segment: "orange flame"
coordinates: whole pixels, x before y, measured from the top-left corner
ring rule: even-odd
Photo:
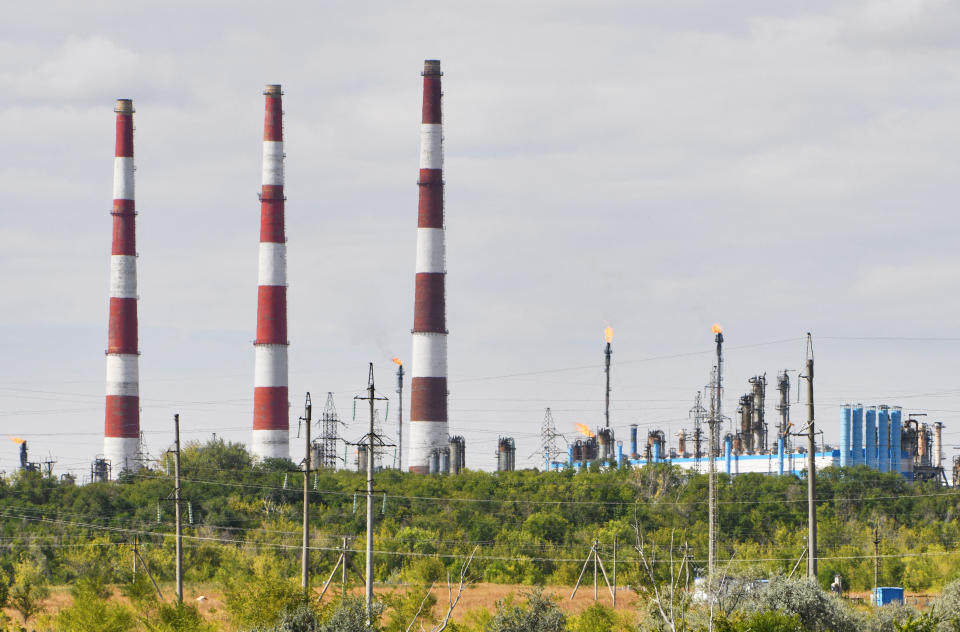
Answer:
[[[595,437],[595,433],[592,432],[589,427],[581,423],[577,423],[576,426],[578,431],[585,436],[590,437]]]
[[[392,357],[392,361],[399,366],[402,366],[402,362],[398,357],[394,357],[393,359]]]
[[[719,323],[715,323],[712,327],[712,331],[715,335],[716,334],[722,333],[722,328],[720,324]]]
[[[612,341],[613,335],[613,331],[612,327],[608,326],[604,329],[605,339],[607,343],[611,343]]]
[[[9,439],[15,443],[20,444],[22,444],[26,442],[24,439],[17,437],[10,436]]]

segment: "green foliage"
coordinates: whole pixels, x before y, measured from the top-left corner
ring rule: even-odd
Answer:
[[[805,579],[791,580],[775,576],[765,587],[748,593],[743,610],[756,613],[764,613],[772,610],[789,615],[797,615],[809,632],[859,632],[863,628],[863,623],[847,604],[820,588],[814,581]]]
[[[566,618],[555,602],[537,589],[527,594],[524,605],[517,605],[502,601],[497,603],[497,612],[486,627],[486,632],[564,632],[566,628]]]
[[[405,632],[412,621],[416,618],[419,624],[433,621],[432,612],[437,600],[433,594],[428,592],[428,585],[419,588],[393,592],[384,598],[384,604],[387,614],[387,620],[383,628],[385,632]],[[413,629],[418,629],[415,625]]]
[[[318,632],[377,632],[376,625],[383,607],[379,603],[374,604],[373,620],[371,625],[367,625],[366,620],[365,603],[360,598],[348,598],[340,602],[333,611],[318,628]]]
[[[49,596],[49,589],[40,565],[32,559],[25,556],[14,564],[13,575],[13,582],[9,594],[9,604],[20,613],[24,623],[43,610],[43,600]]]
[[[809,629],[804,626],[802,621],[798,614],[788,614],[770,610],[772,611],[757,612],[746,615],[720,616],[717,621],[714,628],[715,632],[805,632]]]
[[[215,625],[205,621],[195,606],[183,603],[177,603],[173,604],[161,603],[155,613],[150,613],[148,617],[144,617],[143,621],[145,628],[151,632],[213,632],[217,629]]]
[[[292,610],[284,612],[277,628],[277,632],[318,632],[320,627],[315,610],[308,604],[302,603]]]
[[[1,567],[0,570],[0,611],[7,606],[9,601],[10,585],[11,580]]]
[[[909,617],[906,621],[895,626],[895,632],[937,632],[938,628],[938,620],[932,613],[923,613],[923,614]]]
[[[284,573],[273,558],[263,555],[255,557],[247,573],[230,577],[225,588],[225,605],[234,625],[249,628],[276,626],[284,613],[295,609],[304,599],[301,587],[290,578],[290,574]]]
[[[540,511],[532,514],[524,521],[523,529],[537,538],[548,541],[557,543],[563,541],[569,522],[561,516],[554,513]]]
[[[133,612],[120,604],[108,602],[106,598],[95,588],[95,584],[91,583],[86,587],[73,591],[73,603],[68,607],[61,609],[53,619],[56,632],[127,632],[134,629],[136,622]]]
[[[130,582],[121,586],[121,593],[132,602],[140,612],[153,606],[157,600],[157,595],[156,590],[145,573],[141,572],[136,575]]]
[[[932,602],[931,606],[931,610],[939,615],[941,621],[938,632],[960,632],[960,581],[953,581],[945,586],[939,597]]]
[[[570,619],[567,628],[570,632],[627,632],[637,627],[628,622],[625,617],[620,616],[613,610],[598,603],[594,603],[580,614]]]

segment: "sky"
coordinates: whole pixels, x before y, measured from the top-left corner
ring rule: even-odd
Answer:
[[[284,89],[289,297],[291,437],[308,390],[318,413],[330,391],[351,441],[365,432],[353,406],[373,361],[380,393],[395,398],[394,356],[410,358],[412,324],[422,61],[443,61],[450,430],[466,438],[468,467],[492,469],[498,435],[515,437],[518,467],[538,466],[544,409],[550,407],[558,430],[575,439],[574,423],[603,424],[603,329],[614,327],[611,424],[622,440],[630,423],[674,435],[687,426],[694,397],[710,379],[713,322],[725,329],[724,410],[731,417],[751,375],[768,374],[767,420],[773,422],[775,374],[803,366],[806,331],[814,335],[816,417],[828,443],[837,441],[843,402],[898,405],[945,424],[946,461],[960,442],[959,334],[953,324],[960,309],[957,200],[960,93],[960,5],[942,0],[866,0],[858,2],[567,1],[255,3],[218,1],[54,2],[10,4],[0,25],[0,358],[0,434],[27,438],[32,460],[56,459],[55,469],[85,476],[102,446],[115,98],[133,98],[135,107],[142,429],[149,452],[159,456],[172,442],[172,415],[180,412],[184,439],[251,441],[263,85],[280,82]],[[0,471],[17,467],[17,445],[0,441]],[[396,400],[383,410],[386,434],[396,436]],[[793,372],[794,420],[806,416]]]

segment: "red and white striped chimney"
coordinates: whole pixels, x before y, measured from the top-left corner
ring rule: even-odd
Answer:
[[[281,85],[267,85],[264,94],[266,98],[262,174],[260,243],[259,250],[257,335],[255,340],[254,415],[252,455],[257,458],[289,458],[287,325],[286,308],[286,248],[284,206],[284,163]]]
[[[113,231],[110,276],[108,347],[106,351],[106,395],[104,455],[111,463],[111,469],[114,476],[125,470],[133,470],[138,466],[140,433],[139,420],[138,324],[137,315],[137,272],[136,265],[133,136],[133,107],[131,99],[118,99],[116,103],[116,133],[112,222]]]
[[[414,323],[411,371],[411,400],[409,454],[408,462],[410,472],[428,473],[431,452],[448,444],[447,384],[447,332],[445,318],[445,249],[442,162],[441,70],[439,60],[425,60],[424,65],[420,163]]]

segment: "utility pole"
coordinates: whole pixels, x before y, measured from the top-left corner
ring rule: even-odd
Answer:
[[[814,375],[814,362],[812,340],[811,334],[807,332],[807,349],[806,372],[808,403],[808,426],[807,430],[808,448],[808,577],[816,580],[817,572],[817,523],[815,498],[816,466],[815,458],[816,452],[815,440],[814,389],[813,385]]]
[[[301,419],[305,424],[305,450],[303,496],[303,519],[301,581],[305,595],[309,590],[309,478],[311,470],[312,453],[311,434],[312,406],[310,395],[307,391],[305,402],[305,414]]]
[[[386,397],[377,397],[375,388],[374,379],[373,362],[369,366],[367,393],[366,397],[357,396],[354,400],[369,400],[369,431],[366,437],[367,443],[366,455],[367,461],[367,483],[366,487],[367,505],[366,536],[366,564],[365,595],[367,622],[368,626],[372,620],[373,600],[373,564],[374,486],[375,440],[380,440],[376,433],[375,422],[376,414],[375,405],[376,401],[386,401]]]
[[[397,461],[397,469],[402,472],[402,456],[403,416],[403,381],[404,373],[402,361],[398,358],[393,358],[393,361],[398,365],[397,372],[397,387],[396,391],[398,395],[398,427],[397,438],[398,442]]]
[[[605,404],[605,427],[610,428],[610,395],[611,391],[610,382],[610,371],[612,351],[611,345],[613,334],[613,329],[609,326],[605,328],[605,338],[606,342],[605,351],[605,367],[606,381]]]
[[[176,596],[178,603],[182,603],[183,599],[182,547],[181,491],[180,470],[181,451],[180,440],[179,414],[174,414],[175,436],[175,488],[174,493],[175,515],[176,531],[175,546],[176,568]]]
[[[879,530],[879,524],[876,524],[874,531],[874,546],[875,550],[874,569],[874,604],[876,604],[876,595],[879,584],[880,568],[880,546],[881,540]]]
[[[708,516],[709,521],[708,568],[708,578],[711,584],[715,578],[716,554],[716,524],[717,518],[716,495],[716,469],[715,456],[717,449],[717,442],[718,428],[722,418],[722,348],[723,338],[722,329],[719,324],[714,324],[713,329],[715,335],[717,363],[714,382],[709,424],[710,428],[709,447]]]

